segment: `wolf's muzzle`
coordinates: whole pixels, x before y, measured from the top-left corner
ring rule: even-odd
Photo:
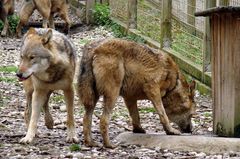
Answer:
[[[19,79],[21,81],[23,81],[29,78],[31,76],[25,77],[24,78],[23,73],[19,72],[17,72],[16,75]]]

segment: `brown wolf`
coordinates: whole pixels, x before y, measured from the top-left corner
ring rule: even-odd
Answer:
[[[175,134],[180,134],[180,131],[172,127],[169,122],[169,118],[178,124],[181,131],[186,132],[191,132],[191,117],[195,110],[195,104],[193,99],[194,95],[194,84],[190,86],[185,80],[179,70],[179,69],[170,56],[162,52],[137,43],[118,39],[112,39],[108,40],[104,40],[96,41],[86,45],[83,51],[83,55],[80,67],[78,81],[78,92],[80,99],[84,106],[86,111],[84,117],[83,126],[84,138],[86,146],[98,146],[92,139],[91,134],[91,128],[92,116],[96,103],[102,94],[104,101],[103,113],[100,119],[100,130],[103,138],[104,146],[110,148],[114,147],[109,140],[108,131],[109,120],[116,100],[119,95],[123,97],[132,119],[133,132],[138,133],[145,133],[141,126],[137,104],[137,100],[146,99],[151,100],[160,118],[160,120],[166,133],[170,135]]]
[[[22,26],[27,24],[29,18],[32,14],[35,9],[39,11],[39,12],[43,17],[43,27],[46,28],[48,27],[48,23],[49,21],[49,26],[54,29],[54,23],[53,19],[54,13],[59,13],[60,16],[65,22],[64,32],[67,33],[70,27],[70,21],[68,16],[68,12],[69,4],[68,0],[24,0],[19,15],[20,16],[20,20],[18,25],[16,29],[17,36],[19,37],[21,36],[21,32]]]
[[[4,24],[3,31],[2,29],[1,36],[6,36],[8,31],[9,31],[9,25],[7,17],[9,15],[13,15],[14,13],[14,0],[0,0],[0,20],[2,20]]]
[[[23,38],[23,43],[21,49],[20,56],[21,58],[18,72],[17,73],[19,80],[23,81],[24,89],[26,93],[27,102],[27,106],[25,110],[25,118],[26,124],[28,128],[26,136],[19,141],[22,143],[31,143],[36,133],[37,127],[37,123],[40,113],[41,106],[43,107],[45,112],[45,118],[46,124],[48,128],[53,128],[53,122],[52,117],[48,109],[48,101],[51,94],[54,90],[63,90],[67,107],[67,129],[68,133],[67,138],[67,142],[78,142],[78,139],[75,130],[74,118],[73,114],[74,108],[73,104],[74,94],[73,85],[72,85],[75,69],[76,57],[74,48],[72,43],[68,40],[66,36],[54,30],[50,29],[38,29],[30,28]]]

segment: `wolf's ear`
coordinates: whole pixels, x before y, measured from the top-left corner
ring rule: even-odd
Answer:
[[[49,29],[42,37],[42,43],[45,45],[46,44],[51,40],[52,36],[52,29]]]
[[[36,34],[37,33],[35,29],[32,27],[27,31],[27,35],[34,34]]]

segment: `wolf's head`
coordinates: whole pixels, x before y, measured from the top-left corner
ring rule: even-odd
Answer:
[[[52,35],[52,31],[50,28],[45,34],[41,35],[40,36],[34,28],[30,28],[23,38],[23,41],[20,53],[20,63],[17,74],[19,80],[25,80],[29,78],[32,74],[37,74],[46,71],[50,64],[51,54],[48,48],[50,47],[50,43]]]
[[[163,103],[166,110],[166,112],[170,120],[177,124],[180,129],[182,133],[188,133],[192,132],[192,124],[191,119],[192,117],[195,113],[196,105],[194,100],[195,82],[196,81],[192,81],[189,85],[181,75],[177,81],[175,88],[166,94],[163,98]]]

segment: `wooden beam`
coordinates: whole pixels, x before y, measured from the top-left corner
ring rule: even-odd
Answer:
[[[208,17],[205,18],[205,22],[204,26],[205,25],[203,41],[203,72],[202,70],[203,74],[205,72],[211,72],[211,41],[210,24],[210,18]],[[211,8],[216,7],[216,0],[205,0],[205,9],[207,9]],[[203,75],[202,81],[203,80],[204,81],[206,80]]]
[[[137,27],[137,0],[128,0],[128,23],[127,25],[128,29],[136,29]]]
[[[95,0],[87,0],[86,3],[86,23],[89,24],[93,24],[94,23],[94,19],[93,12],[95,4]]]
[[[160,42],[161,48],[168,47],[172,46],[171,45],[172,38],[171,31],[171,26],[172,10],[172,0],[165,0],[163,1],[162,2],[162,7],[161,24],[161,29]]]

